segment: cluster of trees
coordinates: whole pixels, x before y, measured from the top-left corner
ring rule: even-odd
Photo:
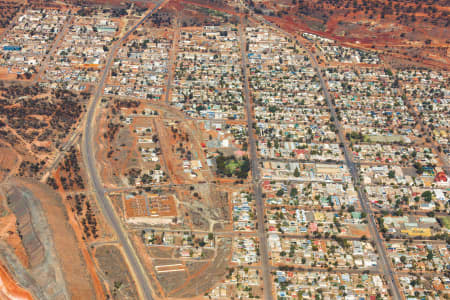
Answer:
[[[262,3],[255,4],[254,0],[246,0],[250,8],[257,14],[263,14],[281,17],[285,14],[292,13],[301,18],[308,17],[315,18],[317,27],[321,30],[325,30],[328,19],[337,13],[346,17],[350,14],[360,14],[371,19],[384,19],[389,17],[397,22],[401,24],[410,25],[415,23],[419,20],[422,22],[436,26],[447,27],[450,25],[450,20],[447,12],[440,9],[444,2],[436,0],[427,3],[423,3],[417,0],[412,2],[405,0],[381,1],[353,0],[337,0],[317,1],[291,0],[292,8],[288,11],[284,9],[276,11],[269,9]],[[345,22],[340,21],[340,26]],[[402,33],[401,37],[404,37],[404,33]]]
[[[184,132],[180,131],[176,128],[172,126],[171,128],[172,134],[173,139],[178,139],[182,141],[178,144],[178,147],[175,145],[172,146],[172,150],[173,150],[180,154],[180,158],[182,159],[191,160],[192,158],[192,152],[185,146],[184,142],[189,143],[190,139],[188,134]],[[153,137],[153,141],[155,144],[158,140],[158,137],[154,135]]]
[[[36,138],[40,141],[52,140],[58,134],[68,132],[71,128],[73,124],[77,122],[83,110],[79,100],[79,96],[69,91],[61,90],[53,90],[50,96],[44,94],[49,91],[37,85],[27,86],[13,85],[6,87],[0,83],[0,90],[4,98],[0,100],[0,115],[6,118],[8,125],[12,128],[24,139],[29,142],[33,142]],[[35,148],[37,152],[49,150],[45,148]],[[88,97],[88,95],[83,95],[83,98]]]
[[[112,8],[111,11],[111,16],[115,18],[119,18],[128,14],[126,9],[124,8]]]
[[[109,142],[112,142],[120,126],[120,124],[116,124],[111,122],[109,122],[107,126],[107,130],[104,134],[104,137],[106,140],[107,138]],[[108,157],[110,157],[112,153],[112,150],[109,154],[108,152]]]
[[[77,15],[84,17],[91,16],[92,16],[93,12],[93,10],[94,9],[90,8],[83,6],[82,8],[77,11]]]
[[[138,101],[130,100],[126,100],[116,99],[114,102],[115,108],[119,110],[121,109],[119,108],[137,108],[140,104],[140,102]]]
[[[59,189],[58,188],[58,186],[55,179],[52,177],[48,177],[46,183],[55,190]]]
[[[10,144],[11,145],[18,147],[21,143],[16,135],[12,133],[8,130],[0,130],[0,139]],[[1,125],[0,127],[2,127]]]
[[[174,15],[170,13],[167,11],[163,10],[161,10],[151,16],[151,22],[157,27],[161,27],[161,26],[165,27],[169,27],[172,23],[171,20],[173,19]]]
[[[16,78],[20,80],[25,78],[27,80],[31,79],[32,75],[32,73],[28,72],[26,72],[22,74],[18,73],[16,76]]]
[[[67,174],[67,177],[61,175],[60,178],[62,186],[64,190],[69,190],[75,187],[82,189],[86,186],[85,185],[83,179],[80,175],[80,168],[78,160],[78,152],[73,146],[69,153],[65,157],[64,161],[60,165],[61,170]]]
[[[8,26],[15,15],[19,12],[21,5],[17,3],[10,1],[0,1],[0,7],[3,7],[0,11],[0,28],[4,28]]]
[[[83,205],[85,201],[86,197],[84,194],[75,194],[74,199],[75,197],[75,206],[76,214],[79,216],[81,216],[83,211]],[[71,195],[69,195],[65,198],[69,201],[70,201],[73,199]]]
[[[124,175],[128,177],[128,181],[130,185],[134,185],[136,180],[140,175],[142,171],[141,169],[133,168],[132,168]]]
[[[83,231],[86,238],[93,236],[93,238],[97,238],[98,236],[97,221],[92,209],[91,205],[85,194],[81,193],[82,194],[76,194],[73,198],[70,194],[65,198],[70,202],[75,199],[75,211],[78,217],[81,217],[81,224],[83,227]],[[83,212],[83,208],[85,208],[84,214]]]
[[[63,90],[55,90],[54,94],[58,101],[51,118],[50,123],[51,127],[59,132],[68,132],[74,123],[75,124],[77,122],[80,116],[83,111],[83,108],[76,94],[69,91]]]
[[[364,139],[364,135],[360,132],[354,132],[354,131],[350,133],[346,133],[346,138],[349,140],[354,140],[360,142],[362,142]]]
[[[8,99],[14,99],[19,98],[24,96],[28,96],[33,97],[44,92],[44,88],[38,85],[24,86],[16,84],[11,85],[7,87],[4,86],[3,82],[0,82],[0,91],[4,93],[2,93],[2,97],[4,97]]]
[[[217,174],[220,175],[230,177],[234,175],[242,179],[246,179],[250,170],[250,164],[249,160],[247,156],[245,156],[241,159],[237,159],[233,156],[225,156],[221,154],[217,158],[216,156]]]
[[[42,168],[45,164],[45,161],[42,161],[34,163],[30,161],[26,160],[23,160],[19,167],[19,176],[28,176],[32,177],[36,175]]]
[[[93,238],[97,238],[98,234],[97,223],[95,215],[92,210],[92,208],[89,201],[86,201],[86,209],[85,218],[82,219],[83,230],[87,238],[89,238],[92,234]]]

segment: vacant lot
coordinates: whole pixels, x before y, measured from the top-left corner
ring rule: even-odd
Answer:
[[[95,256],[104,274],[104,277],[108,286],[113,299],[137,299],[138,297],[134,282],[128,270],[127,266],[121,253],[117,247],[107,245],[109,246],[101,246],[96,249]]]
[[[19,161],[19,159],[17,153],[10,147],[4,144],[0,143],[0,181],[1,181],[13,170],[14,170],[17,165]]]
[[[213,288],[217,283],[225,277],[226,269],[229,263],[231,254],[231,239],[227,238],[223,238],[218,241],[217,248],[217,254],[213,261],[209,262],[186,262],[182,260],[159,260],[155,261],[155,265],[161,271],[161,266],[171,265],[174,271],[169,272],[157,272],[157,277],[166,294],[171,297],[188,298],[192,298],[198,295],[201,295]]]

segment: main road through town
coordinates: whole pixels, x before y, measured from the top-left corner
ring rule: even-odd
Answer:
[[[370,233],[376,244],[380,258],[381,267],[393,295],[393,299],[399,300],[402,299],[400,291],[389,261],[383,241],[377,228],[373,212],[370,206],[364,190],[364,186],[360,181],[358,170],[350,155],[350,152],[345,142],[345,138],[332,101],[327,88],[326,82],[322,75],[322,71],[313,53],[306,47],[304,47],[309,57],[311,58],[312,64],[319,78],[320,82],[331,116],[334,120],[338,136],[343,146],[344,157],[353,179],[354,183],[358,188],[358,194],[362,209],[368,215],[368,222]],[[253,13],[251,15],[261,22],[271,27],[284,33],[301,43],[296,37],[278,27],[271,22]],[[249,132],[250,147],[252,144],[253,134]],[[247,95],[248,86],[244,85],[244,91]],[[249,131],[251,131],[250,125],[252,120],[249,119]],[[258,209],[258,217],[260,214],[262,209]],[[258,171],[257,168],[252,168],[252,173],[254,170]],[[246,80],[246,74],[244,71],[244,79]],[[250,105],[247,101],[248,110]],[[262,253],[261,259],[263,259],[264,254]],[[265,276],[264,267],[263,267],[263,273]],[[243,54],[243,60],[245,60],[244,53]],[[267,283],[264,281],[265,287]],[[252,151],[251,152],[251,156],[253,156]],[[258,218],[258,224],[260,223]]]
[[[249,91],[247,69],[247,56],[245,30],[245,24],[241,16],[240,37],[240,41],[242,65],[244,93],[244,98],[246,105],[247,122],[248,132],[248,141],[250,153],[251,168],[254,191],[254,195],[256,203],[257,224],[258,228],[257,230],[260,247],[260,255],[262,271],[264,294],[264,299],[269,300],[273,299],[271,269],[269,262],[269,258],[265,228],[265,215],[264,204],[262,196],[260,181],[259,163],[258,162],[256,141],[254,136],[252,110]]]
[[[118,216],[109,198],[105,196],[105,191],[97,167],[96,163],[94,142],[93,140],[95,123],[96,109],[103,94],[104,86],[107,77],[113,61],[115,53],[122,44],[135,30],[163,4],[165,0],[161,0],[139,21],[114,44],[107,59],[104,70],[92,100],[88,109],[87,114],[82,142],[82,151],[85,165],[100,208],[109,224],[115,232],[118,240],[122,247],[124,255],[135,281],[139,294],[142,299],[153,299],[148,276],[138,257]]]
[[[402,299],[399,288],[393,273],[386,251],[383,241],[377,228],[373,212],[370,206],[366,195],[364,191],[364,186],[361,184],[358,170],[350,155],[350,152],[346,144],[342,128],[336,113],[333,102],[332,102],[324,79],[322,75],[322,71],[316,60],[315,56],[305,47],[312,61],[314,67],[319,78],[321,86],[323,90],[325,98],[330,110],[331,116],[334,120],[340,142],[342,143],[345,161],[349,169],[356,187],[362,209],[366,214],[368,218],[368,222],[370,233],[376,244],[380,258],[381,267],[393,294],[393,298],[397,300]]]
[[[360,181],[360,177],[356,166],[351,157],[350,152],[346,144],[342,128],[336,113],[334,105],[329,94],[325,80],[322,75],[322,71],[313,53],[306,47],[304,47],[312,61],[312,64],[319,78],[320,82],[331,116],[334,120],[335,125],[340,142],[342,143],[345,161],[353,178],[354,183],[357,188],[359,198],[362,209],[367,215],[370,234],[373,238],[376,244],[380,258],[381,267],[393,295],[394,299],[398,300],[402,299],[400,291],[387,255],[383,241],[377,228],[373,212],[370,206],[364,190],[364,186]],[[273,24],[266,21],[269,26],[273,26]]]
[[[307,47],[303,47],[307,52],[308,56],[311,58],[312,64],[318,76],[325,98],[327,104],[329,108],[331,116],[334,120],[335,125],[340,142],[342,143],[345,161],[353,178],[354,183],[357,188],[359,198],[362,210],[367,214],[370,233],[374,240],[380,257],[380,265],[393,295],[393,299],[398,300],[402,299],[400,291],[389,261],[384,244],[376,225],[374,214],[364,191],[364,186],[360,181],[360,177],[356,166],[351,157],[350,152],[346,143],[342,128],[336,113],[334,105],[329,94],[325,80],[322,75],[322,71],[314,55]],[[262,18],[261,18],[264,23],[278,30],[282,30],[270,22]],[[301,43],[296,37],[284,31],[283,31],[295,40],[299,41]]]

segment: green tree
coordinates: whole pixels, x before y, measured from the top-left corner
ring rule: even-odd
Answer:
[[[430,191],[426,191],[421,194],[423,195],[421,195],[424,200],[425,201],[427,202],[431,202],[432,198],[432,192]]]
[[[401,256],[400,259],[400,260],[404,265],[406,262],[406,257],[405,256]]]
[[[296,197],[298,193],[298,190],[296,188],[292,188],[290,192],[290,196],[292,197]]]

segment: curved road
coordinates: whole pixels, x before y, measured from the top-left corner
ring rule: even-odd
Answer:
[[[138,22],[121,38],[115,43],[111,50],[108,58],[101,78],[99,82],[93,99],[88,109],[81,148],[83,154],[85,166],[91,181],[99,206],[105,217],[115,232],[118,240],[121,245],[132,276],[133,275],[139,294],[142,299],[153,299],[152,292],[146,272],[139,259],[117,214],[111,202],[105,195],[105,190],[102,184],[101,179],[97,170],[93,140],[94,127],[96,111],[99,101],[103,94],[104,86],[106,79],[112,64],[115,53],[125,40],[150,16],[163,4],[165,0],[161,0]]]

